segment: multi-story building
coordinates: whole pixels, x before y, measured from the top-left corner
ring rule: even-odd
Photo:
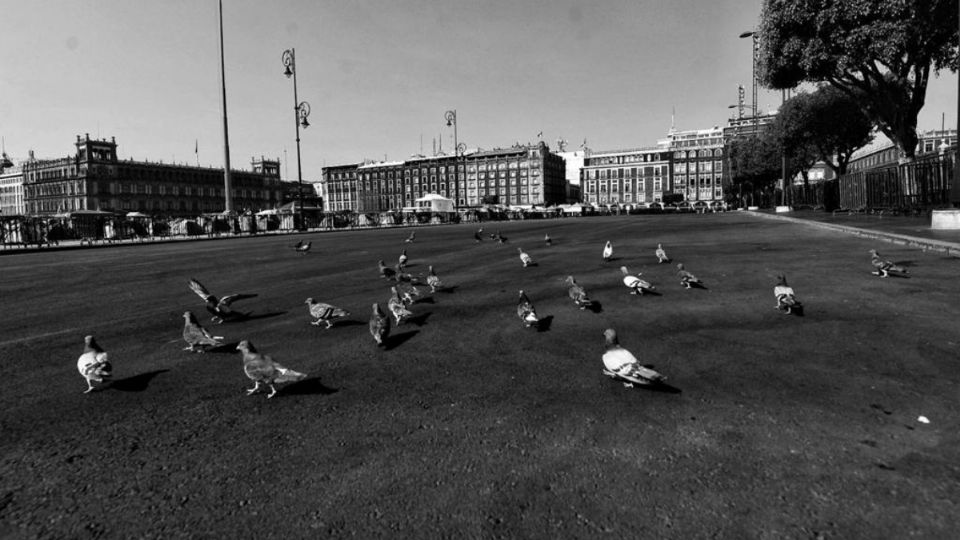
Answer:
[[[670,169],[671,153],[663,146],[622,150],[591,151],[585,159],[581,174],[580,183],[584,202],[596,205],[630,205],[655,202],[660,202],[664,195],[672,192]]]
[[[163,216],[194,216],[200,213],[218,213],[225,209],[223,170],[219,169],[118,159],[116,140],[94,140],[88,134],[85,138],[77,137],[75,156],[49,160],[28,159],[23,165],[23,182],[25,214],[46,215],[82,210],[102,210],[120,212],[136,211]],[[262,159],[252,161],[253,171],[231,170],[233,206],[239,210],[257,210],[277,207],[282,201],[283,192],[279,170],[279,161]]]
[[[23,167],[18,165],[16,166],[11,166],[5,169],[0,169],[0,215],[6,216],[21,215],[25,214],[25,208],[23,196]]]
[[[339,165],[324,168],[321,183],[317,190],[323,196],[326,211],[353,210],[361,213],[403,209],[413,207],[416,200],[429,193],[451,198],[461,207],[478,206],[489,202],[510,205],[544,205],[566,203],[565,161],[542,143],[532,145],[523,145],[502,149],[469,151],[459,155],[414,156],[405,161]]]
[[[686,201],[710,201],[723,199],[724,146],[725,147],[724,130],[718,127],[708,129],[680,131],[671,129],[666,138],[658,141],[658,146],[667,149],[672,155],[672,172],[673,192],[684,195]]]

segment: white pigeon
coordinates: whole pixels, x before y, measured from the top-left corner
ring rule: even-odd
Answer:
[[[426,278],[426,282],[431,289],[431,292],[434,293],[443,288],[442,283],[440,279],[436,274],[432,265],[428,266],[428,274]]]
[[[186,310],[183,314],[184,322],[182,337],[188,345],[184,350],[202,353],[208,349],[222,345],[223,336],[214,336],[206,329],[201,326],[192,312]]]
[[[398,264],[400,269],[404,268],[408,260],[406,249],[404,249],[398,259]]]
[[[544,241],[546,246],[551,246],[552,244],[552,240],[548,233],[546,235],[545,233]]]
[[[626,266],[621,266],[620,269],[623,275],[623,281],[624,285],[631,289],[631,294],[639,295],[643,295],[645,291],[650,291],[654,288],[651,283],[640,278],[641,273],[637,273],[636,275],[631,275]]]
[[[569,285],[568,290],[568,295],[582,311],[593,304],[589,298],[584,288],[577,284],[573,276],[568,276],[565,281]]]
[[[383,345],[390,332],[391,326],[389,317],[385,315],[377,303],[372,304],[372,313],[369,322],[369,331],[376,342],[378,346]]]
[[[526,327],[536,326],[539,322],[539,320],[533,305],[523,290],[520,290],[517,308],[517,314]]]
[[[312,245],[312,241],[309,241],[301,244],[295,248],[295,251],[301,254],[307,254],[310,250]]]
[[[693,284],[701,285],[702,284],[701,280],[691,273],[685,269],[682,263],[677,264],[678,271],[678,275],[680,278],[682,286],[683,285],[688,289],[692,288]]]
[[[781,274],[777,276],[778,281],[774,288],[774,294],[777,300],[777,304],[775,308],[784,313],[789,314],[796,310],[802,309],[801,303],[796,299],[794,291],[788,284],[784,275]]]
[[[535,264],[535,263],[531,256],[518,247],[518,251],[520,259],[523,264],[523,267],[527,267]]]
[[[413,243],[415,240],[415,231],[411,231],[410,236],[403,241],[406,243]]]
[[[243,360],[243,366],[246,376],[255,382],[255,386],[247,391],[248,396],[258,391],[262,383],[270,388],[270,392],[267,397],[272,398],[277,392],[274,384],[297,381],[305,379],[307,375],[284,367],[274,361],[271,356],[258,353],[250,341],[244,340],[238,344],[237,349],[242,352]]]
[[[658,264],[666,262],[670,262],[670,260],[662,246],[659,242],[655,253],[658,259]]]
[[[402,322],[403,319],[411,316],[414,314],[407,309],[404,300],[402,299],[396,286],[391,287],[392,294],[388,302],[388,309],[395,318],[398,325]]]
[[[650,385],[660,383],[666,379],[657,372],[641,365],[637,359],[631,352],[620,346],[616,332],[612,327],[603,331],[606,350],[602,357],[604,367],[603,374],[621,380],[626,387],[631,387],[635,384]]]
[[[77,362],[77,368],[88,384],[88,389],[83,393],[90,393],[94,388],[94,383],[102,383],[109,380],[112,376],[112,366],[108,359],[108,355],[96,342],[92,334],[84,337],[84,350]]]
[[[317,326],[323,321],[326,325],[326,329],[332,328],[334,319],[346,317],[350,315],[349,311],[326,303],[317,302],[312,297],[306,299],[304,303],[308,305],[308,309],[311,316],[316,319],[311,324]]]
[[[876,269],[874,274],[884,278],[889,277],[889,272],[893,272],[903,274],[907,274],[908,272],[906,268],[889,261],[881,259],[877,250],[872,249],[868,252],[872,255],[871,262]]]
[[[607,241],[603,250],[603,259],[605,262],[609,261],[613,254],[613,247],[611,242]]]

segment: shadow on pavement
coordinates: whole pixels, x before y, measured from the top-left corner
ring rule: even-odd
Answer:
[[[113,381],[110,387],[119,391],[132,392],[141,392],[147,389],[151,380],[158,375],[170,371],[167,369],[163,369],[144,373]]]
[[[419,333],[419,330],[415,330],[406,332],[389,336],[384,342],[384,350],[389,351],[401,345],[412,338]]]
[[[340,390],[328,387],[321,383],[319,377],[311,377],[304,380],[292,383],[283,388],[279,393],[291,395],[327,395],[334,394]]]

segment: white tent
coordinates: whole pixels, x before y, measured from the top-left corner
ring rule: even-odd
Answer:
[[[443,197],[437,194],[430,193],[423,196],[423,197],[416,199],[417,207],[417,211],[446,212],[454,212],[454,201],[451,199]]]

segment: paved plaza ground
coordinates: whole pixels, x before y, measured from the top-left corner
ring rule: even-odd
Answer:
[[[960,527],[960,424],[956,277],[960,258],[787,221],[728,213],[700,215],[629,216],[488,223],[485,232],[501,231],[508,243],[473,242],[474,224],[418,228],[415,244],[403,244],[409,229],[312,233],[313,251],[303,257],[290,250],[293,238],[280,236],[12,254],[0,257],[0,361],[7,379],[0,400],[0,537],[25,538],[372,538],[954,538]],[[413,274],[434,266],[451,291],[425,295],[412,308],[416,317],[396,329],[386,349],[376,347],[365,328],[372,302],[386,303],[390,291],[377,272],[377,259],[391,263],[407,247]],[[230,346],[201,355],[183,350],[181,313],[189,308],[232,346],[244,338],[309,379],[283,387],[277,397],[248,396],[239,354]],[[602,329],[617,328],[623,345],[669,378],[663,389],[625,388],[601,375]],[[186,282],[194,276],[216,293],[250,292],[260,295],[242,303],[255,314],[250,320],[214,326]],[[75,367],[86,334],[94,334],[114,362],[115,382],[89,395]],[[309,296],[349,309],[352,315],[329,330],[311,326],[304,300]],[[772,292],[778,272],[785,272],[806,308],[803,317],[778,314]],[[704,281],[704,289],[682,289],[671,265],[658,265],[653,253],[657,243]],[[540,331],[524,328],[514,313],[518,289],[525,290],[548,325]],[[601,306],[595,312],[578,310],[568,298],[562,279],[573,274]],[[658,295],[631,296],[620,281],[621,264],[653,281]],[[908,268],[907,278],[871,276],[870,248]],[[516,248],[523,247],[539,264],[523,269]],[[600,254],[606,240],[614,242],[614,260],[604,264]]]

